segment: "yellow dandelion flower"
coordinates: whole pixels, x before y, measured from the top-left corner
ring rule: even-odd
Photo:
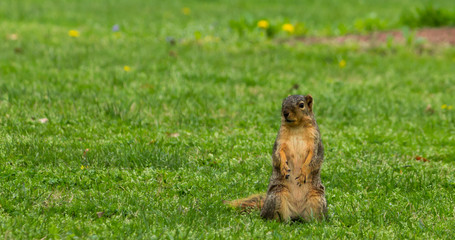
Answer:
[[[446,109],[448,107],[447,104],[443,104],[441,107],[441,109]]]
[[[282,29],[282,30],[289,33],[293,33],[295,31],[295,27],[291,24],[287,23],[288,24],[283,24]]]
[[[452,104],[451,106],[450,104],[447,108],[448,110],[452,110],[453,108]]]
[[[81,165],[80,169],[83,170],[87,167],[85,167],[83,166],[85,165]]]
[[[131,71],[131,67],[126,65],[126,67],[125,65],[123,69],[125,69],[123,70],[127,72]]]
[[[183,14],[188,16],[189,14],[190,16],[191,10],[191,9],[187,7],[183,7],[185,8],[182,8],[182,12]]]
[[[260,28],[265,29],[269,28],[270,25],[268,21],[266,20],[260,20],[259,22],[258,20],[257,26]]]
[[[346,62],[343,58],[339,63],[339,67],[342,68],[344,68],[346,66]]]
[[[75,30],[70,30],[68,33],[69,36],[71,37],[75,37],[75,38],[80,36],[80,35],[79,31]]]

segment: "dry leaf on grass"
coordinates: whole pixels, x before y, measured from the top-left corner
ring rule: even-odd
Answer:
[[[8,40],[14,41],[18,39],[18,35],[14,33],[12,34],[8,34],[7,37]]]
[[[415,159],[418,161],[428,162],[428,160],[427,159],[420,156],[416,156]]]
[[[180,134],[178,133],[166,133],[169,137],[173,137],[176,138],[180,136]]]
[[[87,152],[91,151],[89,150],[91,149],[86,148],[83,153],[83,156],[82,156],[85,160]]]
[[[434,112],[434,110],[431,105],[432,104],[428,104],[425,110],[425,112],[430,113],[428,114],[433,114]]]
[[[38,120],[40,123],[44,123],[43,124],[48,122],[48,119],[46,118],[42,118]]]

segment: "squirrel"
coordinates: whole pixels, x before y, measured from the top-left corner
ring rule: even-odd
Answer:
[[[292,95],[283,100],[282,104],[281,117],[281,125],[276,139],[274,144],[272,157],[273,167],[273,171],[269,181],[268,189],[266,194],[256,194],[247,198],[224,202],[228,205],[245,210],[257,208],[261,209],[261,217],[265,219],[282,221],[299,220],[307,221],[316,220],[323,220],[327,215],[327,203],[325,197],[325,189],[321,182],[320,171],[323,160],[324,150],[319,129],[313,111],[313,99],[311,95]]]

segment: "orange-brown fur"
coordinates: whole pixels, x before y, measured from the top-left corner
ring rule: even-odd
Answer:
[[[266,219],[273,219],[281,221],[295,220],[299,219],[307,221],[314,219],[321,220],[326,216],[327,210],[326,200],[324,194],[324,187],[321,182],[320,175],[320,170],[323,160],[323,147],[318,126],[314,117],[313,110],[313,100],[311,96],[294,95],[284,99],[282,107],[282,116],[280,129],[274,145],[272,158],[273,162],[273,171],[269,183],[268,190],[266,195],[254,195],[248,198],[228,202],[229,205],[236,207],[245,208],[257,207],[261,209],[261,216]]]
[[[224,203],[237,207],[244,211],[249,211],[249,210],[258,208],[261,209],[263,205],[265,197],[265,194],[255,194],[246,198],[234,200],[232,201],[224,201]]]

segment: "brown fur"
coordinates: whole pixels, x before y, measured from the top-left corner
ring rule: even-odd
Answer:
[[[309,221],[313,219],[321,220],[327,215],[327,204],[324,194],[325,190],[320,178],[320,170],[323,160],[323,147],[318,126],[313,113],[313,100],[311,96],[293,95],[285,99],[282,104],[281,125],[274,145],[272,158],[273,170],[270,180],[266,196],[258,194],[244,199],[235,200],[227,203],[232,206],[244,209],[261,208],[261,217],[268,219],[273,219],[281,221],[298,220]]]
[[[234,200],[232,201],[224,201],[224,203],[229,205],[240,209],[243,211],[248,211],[254,209],[262,209],[265,198],[265,194],[255,194],[246,198]]]

